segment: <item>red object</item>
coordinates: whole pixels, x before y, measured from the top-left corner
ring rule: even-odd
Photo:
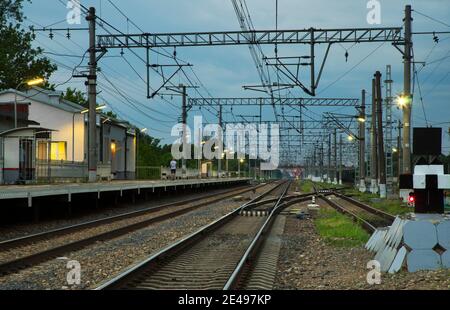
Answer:
[[[414,195],[412,195],[410,194],[408,199],[409,203],[414,203],[415,202],[415,198]]]

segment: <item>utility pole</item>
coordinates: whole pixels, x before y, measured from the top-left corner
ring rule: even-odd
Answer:
[[[222,135],[222,141],[220,141],[219,151],[218,166],[218,178],[222,177],[221,176],[221,166],[223,147],[223,139],[222,120],[222,105],[219,105],[218,117],[219,123],[219,132],[220,130],[219,136]],[[250,153],[249,151],[249,178],[250,176]]]
[[[359,166],[360,172],[359,170],[360,179],[359,192],[366,192],[365,177],[366,172],[365,165],[365,126],[366,120],[365,109],[366,91],[362,89],[362,94],[361,109],[359,117]]]
[[[312,171],[313,169],[313,177],[316,177],[316,171],[317,173],[316,166],[316,147],[314,147],[313,154]]]
[[[331,154],[331,150],[332,146],[331,141],[331,133],[329,133],[328,142],[328,164],[327,181],[329,183],[331,183],[332,179],[331,178],[332,171]]]
[[[339,185],[342,185],[342,178],[343,168],[342,151],[342,135],[340,135],[339,138],[339,181]]]
[[[88,172],[89,170],[88,178],[89,182],[97,182],[97,160],[96,133],[96,98],[97,92],[96,88],[97,74],[96,43],[96,15],[94,7],[90,7],[88,15],[86,18],[89,24],[89,74],[87,83],[88,85],[88,102],[89,106],[88,117]]]
[[[322,183],[323,180],[323,170],[324,156],[324,152],[323,139],[321,143],[320,154],[320,177]]]
[[[334,138],[334,166],[333,183],[336,184],[338,183],[337,177],[338,175],[338,169],[337,165],[338,161],[337,156],[337,152],[338,148],[337,143],[337,130],[338,129],[334,128],[334,134],[333,132]]]
[[[376,114],[376,83],[374,78],[372,81],[372,105],[371,128],[371,161],[370,159],[371,165],[371,193],[375,194],[378,193],[378,187],[377,183],[378,179],[378,168],[377,161],[378,163],[377,148],[376,122],[377,119]]]
[[[398,152],[397,156],[398,160],[397,165],[398,165],[397,170],[397,184],[399,184],[399,178],[402,173],[403,170],[402,165],[402,149],[401,147],[402,137],[401,133],[402,129],[402,124],[400,120],[398,120],[398,131],[397,148],[397,152]]]
[[[385,102],[386,110],[385,142],[386,150],[386,178],[387,192],[393,194],[393,173],[394,175],[393,166],[393,150],[394,146],[393,135],[392,107],[393,103],[392,92],[392,86],[393,82],[392,77],[392,73],[391,65],[387,65],[386,70],[386,78],[385,82],[386,92]]]
[[[198,86],[187,86],[183,84],[179,84],[178,86],[167,86],[166,89],[174,92],[182,96],[182,113],[181,117],[182,127],[182,142],[183,146],[182,159],[182,178],[186,178],[187,176],[186,158],[191,156],[191,145],[187,143],[187,119],[188,115],[187,96],[187,88],[198,88]]]
[[[377,130],[378,134],[377,135],[378,146],[379,178],[379,184],[380,198],[386,198],[387,193],[386,192],[386,177],[385,160],[384,141],[383,128],[382,105],[381,80],[381,74],[378,70],[375,74],[376,86],[376,92],[377,114],[377,125],[378,123]]]
[[[186,178],[187,174],[186,165],[186,159],[187,149],[186,151],[187,143],[187,137],[186,133],[187,127],[187,98],[186,86],[180,83],[179,88],[181,88],[182,94],[182,117],[183,135],[182,139],[183,143],[183,147],[182,166],[182,179]]]
[[[403,108],[403,151],[403,174],[411,174],[411,144],[410,146],[411,138],[410,139],[411,131],[411,115],[412,109],[411,86],[411,72],[412,50],[413,43],[412,42],[412,26],[411,5],[407,5],[405,9],[405,14],[404,27],[405,31],[404,70],[404,91],[403,95],[406,99],[406,102]]]

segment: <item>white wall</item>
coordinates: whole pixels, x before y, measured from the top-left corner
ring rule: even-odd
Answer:
[[[70,161],[74,160],[80,162],[84,160],[84,129],[85,131],[84,122],[84,115],[77,113],[74,119],[74,132],[73,129],[73,118],[74,114],[36,101],[30,100],[31,104],[29,110],[29,119],[40,123],[40,126],[46,128],[55,130],[57,131],[52,132],[52,141],[65,141],[67,144],[67,160]],[[72,157],[73,144],[75,145],[74,152],[74,157]],[[74,139],[74,143],[72,143],[73,138],[72,133],[75,132]]]
[[[135,163],[136,155],[136,138],[133,136],[127,136],[127,150],[128,148],[127,155],[127,171],[133,172],[135,171],[136,161]]]
[[[19,167],[19,138],[17,137],[8,137],[4,139],[4,150],[8,150],[4,152],[4,168],[9,169],[18,169]]]

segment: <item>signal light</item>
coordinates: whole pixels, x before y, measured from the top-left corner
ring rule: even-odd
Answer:
[[[415,197],[413,192],[411,192],[410,194],[409,192],[408,203],[410,206],[414,206],[415,201]]]

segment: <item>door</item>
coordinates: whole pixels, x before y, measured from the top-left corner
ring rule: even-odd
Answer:
[[[33,158],[33,140],[29,139],[20,139],[19,160],[19,180],[24,181],[29,181],[34,179]]]

